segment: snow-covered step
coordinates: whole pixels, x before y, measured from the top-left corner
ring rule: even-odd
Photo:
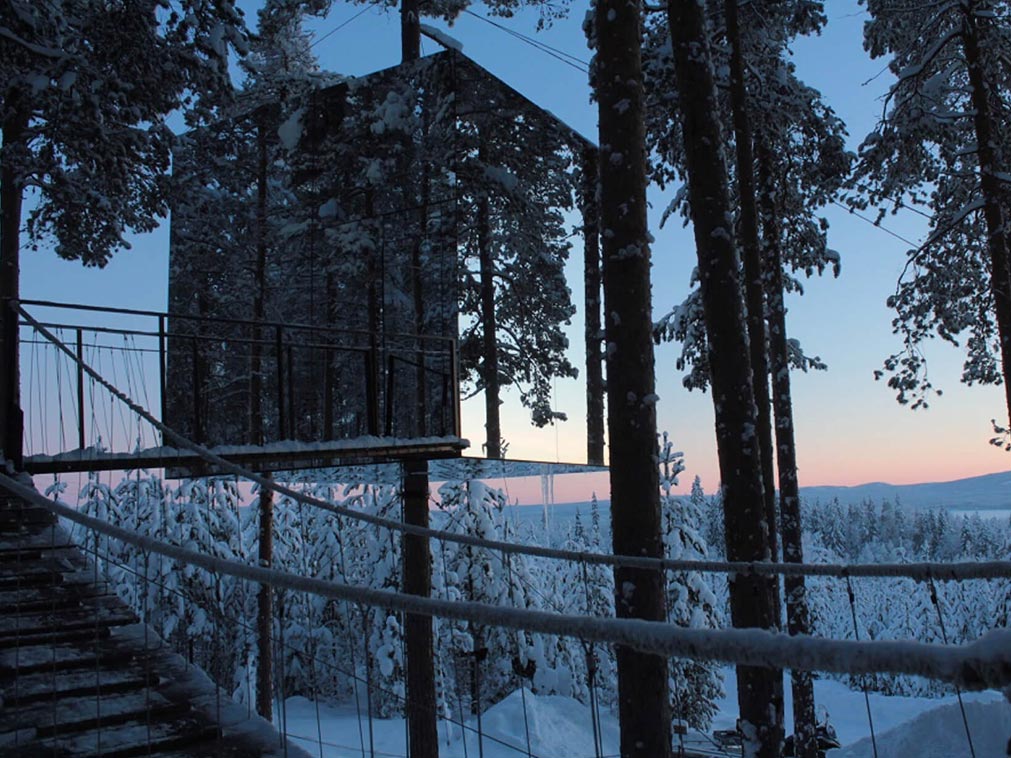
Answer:
[[[40,527],[15,537],[9,534],[0,534],[0,554],[7,552],[45,548],[50,549],[64,547],[77,548],[74,544],[68,540],[66,533],[54,525],[50,526]]]
[[[82,630],[89,630],[93,632],[112,626],[119,626],[136,623],[137,617],[114,598],[107,596],[100,596],[83,602],[77,608],[65,608],[52,611],[29,613],[13,613],[9,615],[0,616],[0,645],[9,646],[28,637],[42,635],[57,635],[63,632],[72,632]]]
[[[48,641],[36,644],[17,646],[0,651],[0,678],[26,675],[40,672],[49,673],[84,668],[94,670],[96,666],[122,666],[132,662],[144,661],[145,653],[129,649],[107,636],[97,641],[93,637],[74,642],[53,643]],[[157,658],[164,648],[155,648],[148,654],[152,660]]]
[[[89,582],[76,584],[63,581],[56,585],[0,591],[0,607],[9,611],[22,613],[78,607],[83,603],[93,598],[113,596],[103,587],[99,587]]]
[[[92,670],[45,672],[17,676],[14,681],[0,683],[0,693],[6,708],[69,697],[99,697],[143,688],[158,683],[157,675],[149,675],[142,670],[97,668]]]
[[[189,710],[186,704],[173,703],[152,690],[147,690],[113,695],[101,698],[69,698],[53,704],[43,703],[36,706],[0,714],[0,734],[18,731],[23,735],[28,730],[33,730],[34,738],[46,738],[61,734],[119,725],[132,721],[153,721],[181,716]]]
[[[217,733],[216,727],[191,716],[186,716],[167,721],[158,721],[150,723],[145,720],[133,720],[117,726],[95,728],[85,732],[37,740],[20,748],[9,749],[9,758],[34,758],[40,755],[57,755],[63,758],[71,758],[100,755],[104,758],[130,758],[134,756],[160,755],[164,751],[213,740]]]
[[[74,555],[77,550],[76,546],[66,544],[62,545],[45,545],[16,547],[12,546],[5,547],[0,544],[0,567],[6,568],[12,564],[16,565],[47,558]]]

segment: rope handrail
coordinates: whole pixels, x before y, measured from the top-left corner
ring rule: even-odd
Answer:
[[[964,645],[941,645],[907,641],[874,641],[862,642],[795,636],[759,629],[688,629],[657,621],[580,616],[501,606],[471,601],[451,601],[327,581],[211,556],[151,538],[81,513],[63,502],[50,500],[32,488],[0,474],[0,489],[87,528],[133,546],[219,574],[284,589],[405,612],[619,645],[656,655],[722,662],[735,665],[792,668],[843,674],[891,673],[920,676],[957,685],[969,690],[996,689],[1011,683],[1011,630],[992,630],[975,642]]]
[[[205,461],[218,467],[222,471],[248,480],[263,488],[301,503],[347,518],[403,533],[483,548],[499,552],[583,563],[661,571],[694,571],[746,576],[763,575],[883,578],[902,577],[925,582],[929,578],[942,581],[1011,578],[1011,561],[942,563],[818,564],[692,560],[593,553],[500,541],[417,526],[328,502],[288,488],[271,478],[264,477],[216,454],[206,447],[192,441],[161,422],[102,376],[19,305],[17,310],[27,322],[131,410],[160,431],[176,445],[192,451]]]

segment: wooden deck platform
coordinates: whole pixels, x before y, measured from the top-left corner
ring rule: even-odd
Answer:
[[[66,758],[97,755],[122,758],[130,756],[253,758],[305,757],[305,753],[290,743],[285,747],[273,727],[217,692],[208,677],[176,655],[97,578],[85,557],[47,511],[7,497],[0,497],[0,662],[0,753],[7,758]]]
[[[457,458],[469,444],[467,440],[455,437],[395,438],[364,436],[350,439],[313,443],[281,442],[255,446],[223,446],[212,448],[212,452],[230,462],[261,472],[328,468],[352,465],[371,465],[412,460],[436,460]],[[147,470],[166,469],[170,478],[209,476],[222,473],[216,467],[190,451],[165,446],[128,453],[114,453],[90,448],[69,451],[55,455],[29,455],[24,460],[24,470],[32,475],[86,471]]]

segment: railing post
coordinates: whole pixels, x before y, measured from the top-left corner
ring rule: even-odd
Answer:
[[[193,403],[193,429],[194,441],[200,443],[204,442],[203,435],[201,413],[202,395],[200,362],[200,358],[198,344],[198,339],[196,335],[191,335],[191,341],[192,363],[192,375],[193,385],[192,389]]]
[[[385,414],[386,418],[385,429],[386,436],[393,436],[394,414],[394,402],[393,402],[395,387],[394,366],[395,356],[391,353],[387,359],[387,370],[385,400]]]
[[[16,299],[0,301],[0,444],[4,457],[13,464],[16,470],[21,470],[23,461],[23,411],[20,405],[19,342],[19,323],[18,303]],[[15,262],[13,277],[17,280],[17,270]],[[15,280],[13,294],[16,298],[17,284]],[[7,289],[2,284],[0,289]]]
[[[295,385],[293,369],[293,347],[290,343],[286,349],[287,371],[287,401],[288,439],[295,439],[296,416],[295,409],[294,387]]]
[[[82,451],[85,447],[85,424],[84,401],[84,380],[83,357],[83,330],[79,327],[76,331],[76,354],[77,358],[76,373],[76,378],[78,405],[78,446]]]
[[[461,420],[461,411],[459,377],[459,359],[458,342],[455,338],[451,340],[450,348],[451,352],[451,390],[453,394],[453,422],[452,427],[454,436],[460,437],[462,433]]]
[[[160,408],[161,416],[160,420],[165,424],[167,417],[167,399],[166,394],[167,372],[166,333],[166,323],[164,314],[158,315],[158,334],[159,368]]]
[[[376,369],[377,362],[374,357],[374,349],[370,348],[367,352],[363,353],[365,363],[367,432],[370,436],[379,436],[378,379]]]
[[[285,434],[286,426],[285,399],[285,392],[283,362],[283,336],[282,327],[278,326],[275,331],[275,343],[277,386],[278,422],[278,438],[283,439]]]
[[[268,721],[272,719],[272,684],[273,680],[272,631],[273,610],[272,605],[272,587],[267,584],[261,584],[258,591],[257,602],[257,647],[256,710],[259,715]],[[272,567],[273,549],[273,491],[261,486],[258,496],[259,521],[258,542],[258,559],[260,567],[267,568]],[[263,476],[270,478],[269,472]]]
[[[334,352],[330,347],[324,347],[324,364],[323,419],[322,440],[334,440],[334,415],[333,411],[334,395]]]

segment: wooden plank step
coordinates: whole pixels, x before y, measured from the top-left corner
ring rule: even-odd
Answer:
[[[56,609],[54,612],[16,613],[0,616],[0,640],[9,642],[20,637],[61,631],[94,630],[101,627],[118,626],[137,623],[138,619],[117,597],[107,595],[100,598],[95,598],[75,608]]]
[[[53,704],[45,703],[13,711],[8,710],[0,714],[0,734],[21,731],[33,730],[36,738],[43,738],[123,724],[132,721],[140,721],[144,723],[175,719],[189,712],[190,706],[186,703],[173,703],[154,691],[143,690],[103,697],[99,701],[93,698],[69,699]]]
[[[13,547],[6,547],[0,546],[0,566],[5,568],[12,564],[21,564],[26,562],[39,560],[45,557],[53,557],[66,556],[72,559],[80,555],[77,545],[68,544]]]
[[[184,716],[173,720],[148,724],[142,720],[131,721],[118,726],[96,729],[76,734],[41,739],[17,748],[8,749],[9,758],[36,758],[41,755],[58,755],[62,758],[71,758],[100,755],[104,758],[131,758],[138,756],[159,755],[165,750],[181,748],[214,739],[217,734],[216,728],[205,720],[195,716]]]
[[[6,707],[18,707],[42,701],[52,701],[72,697],[95,697],[97,692],[102,696],[142,689],[149,683],[153,686],[158,682],[157,674],[152,671],[150,675],[135,667],[116,669],[59,671],[55,673],[43,672],[17,677],[15,681],[0,683],[0,694]]]
[[[94,643],[110,637],[110,625],[100,626],[97,630],[93,627],[69,630],[58,629],[48,630],[32,634],[0,638],[0,649],[15,649],[25,646],[35,646],[45,644],[78,643],[83,644]]]
[[[40,507],[32,506],[16,507],[0,508],[0,533],[18,533],[34,529],[36,530],[56,524],[56,517],[49,511]]]
[[[34,672],[49,672],[90,667],[93,671],[96,665],[115,662],[120,665],[134,660],[137,656],[132,650],[127,649],[118,641],[107,637],[96,644],[94,639],[73,643],[45,643],[0,650],[0,678],[12,676],[16,673],[23,676]]]
[[[101,588],[89,583],[72,584],[62,583],[54,586],[25,588],[0,591],[0,608],[7,609],[22,613],[55,609],[72,608],[99,598],[116,596]]]
[[[0,579],[50,572],[70,572],[77,571],[87,568],[87,563],[78,551],[70,552],[65,551],[61,554],[40,555],[36,557],[29,557],[21,561],[0,562]]]
[[[151,636],[146,649],[142,640],[139,644],[125,644],[113,635],[97,641],[93,638],[74,642],[47,643],[0,651],[0,686],[15,675],[23,676],[35,673],[49,673],[82,669],[94,671],[97,666],[116,668],[130,667],[158,672],[175,653],[173,649],[155,636]]]
[[[76,543],[70,541],[69,536],[65,530],[55,526],[40,529],[27,533],[19,535],[15,538],[7,535],[0,537],[0,552],[15,550],[31,549],[41,547],[64,546],[77,547]]]
[[[62,573],[58,571],[42,571],[24,576],[16,576],[0,578],[0,591],[15,591],[22,588],[37,587],[42,588],[70,584],[92,584],[107,585],[100,573],[97,578],[94,569],[81,566]]]

